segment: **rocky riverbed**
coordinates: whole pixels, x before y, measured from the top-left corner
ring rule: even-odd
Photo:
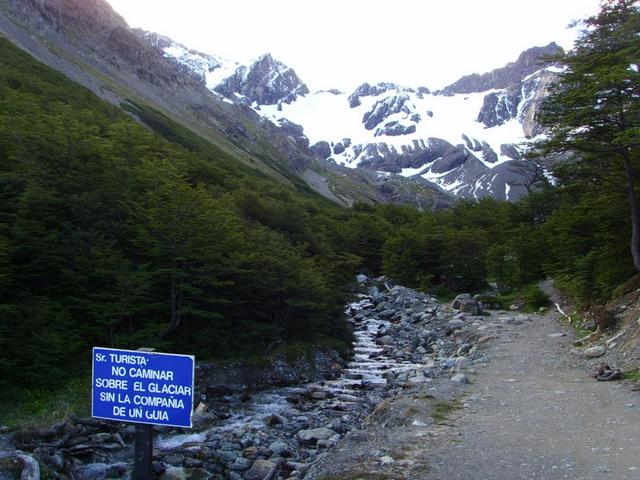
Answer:
[[[524,322],[528,317],[503,312],[498,318],[483,314],[481,305],[468,295],[459,296],[451,305],[442,304],[432,296],[399,286],[390,286],[382,279],[370,280],[360,276],[362,291],[345,309],[356,338],[353,359],[339,370],[333,357],[326,361],[333,367],[320,369],[326,379],[292,386],[273,388],[250,393],[242,389],[221,389],[219,380],[207,390],[206,383],[202,386],[193,430],[157,429],[154,451],[154,469],[160,479],[204,479],[261,480],[319,478],[319,466],[327,463],[327,456],[347,437],[352,438],[367,421],[392,399],[413,392],[429,393],[434,399],[445,394],[449,397],[465,387],[468,370],[488,361],[481,348],[492,337],[483,334],[486,319],[506,323]],[[0,455],[0,478],[57,478],[81,480],[131,477],[134,426],[88,419],[71,418],[47,429],[26,431],[3,435],[3,451]],[[382,453],[377,461],[388,461]],[[200,378],[212,378],[210,372]]]

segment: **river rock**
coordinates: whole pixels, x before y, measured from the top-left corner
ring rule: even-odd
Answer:
[[[452,331],[456,329],[458,329],[464,326],[464,321],[460,319],[454,319],[450,321],[449,321],[447,325],[447,329],[448,331]]]
[[[258,452],[258,448],[255,446],[249,446],[251,447],[244,448],[242,453],[245,458],[249,459],[254,460],[257,458]]]
[[[341,420],[336,418],[337,419],[332,420],[325,428],[327,428],[339,434],[341,434],[345,433],[345,427],[342,422]]]
[[[583,353],[588,358],[597,358],[603,356],[606,352],[606,348],[603,346],[596,346],[585,349]]]
[[[465,357],[461,356],[456,358],[455,359],[455,369],[459,371],[469,367],[469,360]]]
[[[123,478],[127,471],[127,466],[123,463],[118,463],[109,465],[101,463],[90,463],[92,464],[83,465],[77,468],[73,472],[73,478],[80,480],[102,480],[108,478]],[[27,478],[23,476],[21,479]]]
[[[384,465],[390,465],[396,462],[395,461],[393,458],[393,457],[386,455],[388,456],[383,456],[379,458],[381,464]]]
[[[328,398],[329,398],[329,392],[322,390],[314,390],[309,393],[310,397],[315,400],[324,400]]]
[[[282,441],[275,441],[270,444],[268,448],[273,454],[285,457],[290,454],[290,448],[288,444]]]
[[[183,467],[170,467],[161,475],[160,480],[182,480],[186,479],[186,473]]]
[[[270,427],[273,427],[280,424],[284,423],[285,419],[278,415],[274,414],[267,416],[264,420],[266,425]]]
[[[299,431],[296,435],[298,442],[302,445],[312,445],[316,444],[320,440],[327,440],[336,434],[336,432],[328,428],[314,428],[316,429],[303,430]]]
[[[277,471],[278,466],[274,463],[266,460],[257,460],[245,474],[243,478],[246,480],[269,480],[273,479]]]
[[[236,471],[243,472],[248,470],[252,465],[252,461],[248,458],[238,457],[229,467],[231,470]]]
[[[18,451],[6,453],[0,451],[0,473],[10,471],[15,473],[17,478],[18,473],[21,475],[18,477],[22,480],[40,480],[40,467],[38,462],[31,456]],[[15,478],[12,475],[6,478]],[[0,478],[5,478],[4,476],[0,474]]]
[[[461,373],[458,373],[451,377],[451,381],[455,383],[461,384],[465,384],[468,383],[468,378],[465,374]]]
[[[215,457],[220,461],[223,463],[230,463],[234,462],[239,455],[237,451],[229,450],[221,450],[217,452],[216,451]]]
[[[482,309],[480,303],[474,299],[470,294],[464,294],[457,295],[451,304],[452,308],[468,313],[472,315],[478,315],[482,313]]]
[[[384,335],[386,336],[381,337],[379,341],[380,344],[389,346],[395,343],[395,341],[393,337],[389,335]]]
[[[440,366],[443,368],[451,368],[455,367],[456,361],[454,358],[442,358],[440,362]]]

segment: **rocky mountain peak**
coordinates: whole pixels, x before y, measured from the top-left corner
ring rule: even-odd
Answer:
[[[542,47],[533,47],[521,53],[516,61],[509,63],[505,66],[483,74],[476,73],[464,76],[455,82],[443,89],[440,93],[447,95],[480,92],[495,89],[504,89],[517,87],[523,79],[550,64],[555,63],[547,59],[548,57],[564,53],[563,49],[554,42]]]
[[[264,105],[275,105],[279,103],[291,103],[300,95],[307,95],[309,91],[307,87],[298,76],[294,70],[274,58],[271,54],[267,53],[261,56],[249,66],[240,66],[233,74],[222,81],[214,90],[228,98],[241,103]]]
[[[169,59],[176,64],[181,73],[191,76],[211,89],[218,85],[221,80],[231,75],[238,68],[238,64],[224,59],[218,56],[201,52],[187,47],[166,36],[154,32],[150,32],[139,29],[134,29],[135,34],[162,52],[165,58]]]
[[[139,37],[143,38],[155,47],[161,50],[172,47],[176,44],[170,37],[153,32],[148,31],[137,28],[132,31]]]
[[[160,51],[143,38],[139,37],[128,25],[124,18],[115,12],[106,0],[0,0],[0,6],[5,7],[15,17],[51,42],[55,42],[62,38],[67,42],[75,44],[79,49],[91,51],[91,57],[102,58],[118,69],[125,65],[133,66],[133,73],[138,77],[153,84],[161,84],[175,86],[185,84],[175,67],[163,57]]]

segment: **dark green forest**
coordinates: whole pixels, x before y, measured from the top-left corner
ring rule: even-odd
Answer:
[[[447,211],[423,212],[404,205],[358,205],[346,210],[304,189],[288,187],[245,167],[224,152],[144,106],[126,106],[154,128],[145,128],[121,108],[113,107],[0,38],[0,388],[55,387],[88,371],[91,346],[134,348],[148,346],[197,355],[199,359],[219,359],[271,354],[286,344],[305,343],[347,349],[352,337],[343,319],[343,306],[353,293],[355,274],[385,275],[402,284],[447,297],[457,292],[481,292],[493,281],[503,292],[521,288],[550,275],[584,305],[606,301],[616,287],[636,273],[629,246],[632,230],[624,165],[601,151],[579,156],[554,170],[557,182],[515,204],[486,199],[477,202],[461,201]],[[639,161],[637,148],[630,148],[629,162],[634,169]]]

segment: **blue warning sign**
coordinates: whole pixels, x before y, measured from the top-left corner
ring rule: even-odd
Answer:
[[[92,403],[92,417],[118,421],[190,428],[193,408],[195,357],[187,355],[113,349],[93,347]]]

